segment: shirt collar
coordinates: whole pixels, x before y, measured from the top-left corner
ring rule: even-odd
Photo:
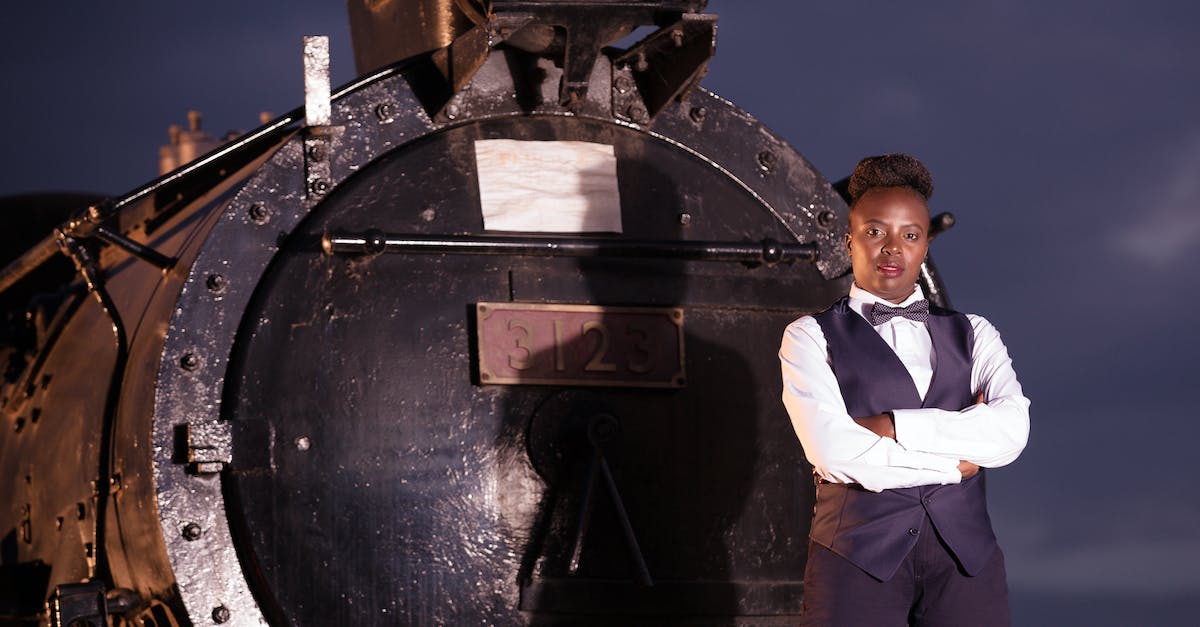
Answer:
[[[874,303],[879,302],[891,307],[903,307],[926,298],[925,294],[921,286],[917,284],[913,293],[899,304],[893,303],[857,286],[856,284],[852,284],[848,295],[850,308],[866,319],[866,312]]]

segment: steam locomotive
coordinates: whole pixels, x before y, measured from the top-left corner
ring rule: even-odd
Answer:
[[[4,320],[0,440],[0,625],[368,625],[791,624],[798,616],[813,491],[810,472],[779,400],[777,344],[787,322],[828,305],[847,290],[849,261],[840,239],[847,211],[842,195],[800,155],[746,112],[698,86],[715,46],[716,19],[701,0],[378,0],[350,0],[358,79],[330,91],[321,39],[305,40],[306,105],[120,198],[39,198],[42,212],[9,230],[11,257],[0,276]],[[929,262],[922,277],[935,301],[944,302],[944,290]],[[645,36],[624,49],[610,46],[644,26]]]

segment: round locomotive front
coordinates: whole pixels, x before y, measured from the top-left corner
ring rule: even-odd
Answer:
[[[803,160],[737,109],[705,92],[663,112],[651,127],[560,111],[506,109],[500,96],[515,92],[504,55],[493,55],[458,101],[456,119],[427,120],[402,73],[346,96],[334,108],[349,121],[332,156],[347,173],[304,217],[266,229],[247,218],[253,206],[284,215],[277,197],[243,192],[225,211],[191,273],[196,290],[184,292],[163,352],[157,437],[174,439],[180,419],[197,424],[196,410],[210,405],[209,422],[226,426],[231,456],[220,469],[231,534],[175,543],[174,571],[197,569],[195,589],[216,588],[201,604],[229,608],[223,584],[206,578],[212,566],[198,544],[229,542],[260,610],[282,624],[379,623],[437,624],[608,621],[636,616],[662,622],[773,615],[783,620],[797,612],[812,481],[779,403],[775,353],[782,328],[798,313],[832,300],[845,285],[806,261],[772,264],[762,261],[762,241],[813,243],[810,251],[828,263],[832,231],[817,220],[787,221],[772,200],[802,216],[840,210],[829,187]],[[210,479],[164,458],[159,501],[179,506],[164,516],[164,530],[184,528],[217,500],[184,505],[179,495]],[[264,166],[247,188],[272,190],[303,180],[300,160]],[[546,202],[557,213],[576,208],[579,233],[567,233],[554,216],[515,215]],[[264,266],[261,253],[279,229],[288,234]],[[530,173],[518,162],[531,150],[549,151]],[[187,354],[206,364],[190,372],[178,364]],[[507,190],[518,199],[514,210],[494,200]],[[408,114],[380,120],[379,107]],[[743,252],[722,256],[719,244]]]

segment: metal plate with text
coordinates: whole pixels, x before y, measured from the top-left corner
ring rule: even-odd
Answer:
[[[613,307],[586,305],[482,302],[477,304],[477,353],[480,381],[484,384],[525,384],[679,388],[685,386],[683,328],[682,308],[644,307]]]

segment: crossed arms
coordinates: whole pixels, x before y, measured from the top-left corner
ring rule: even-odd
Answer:
[[[818,475],[831,482],[860,484],[871,491],[936,484],[956,483],[983,467],[991,468],[1006,465],[1018,456],[1027,442],[1029,425],[1028,399],[1024,397],[1006,349],[994,327],[981,316],[968,316],[974,330],[971,383],[977,402],[958,411],[934,409],[898,409],[878,416],[850,417],[829,363],[827,344],[819,325],[812,317],[801,318],[787,328],[780,350],[783,384],[783,400],[806,455]]]

